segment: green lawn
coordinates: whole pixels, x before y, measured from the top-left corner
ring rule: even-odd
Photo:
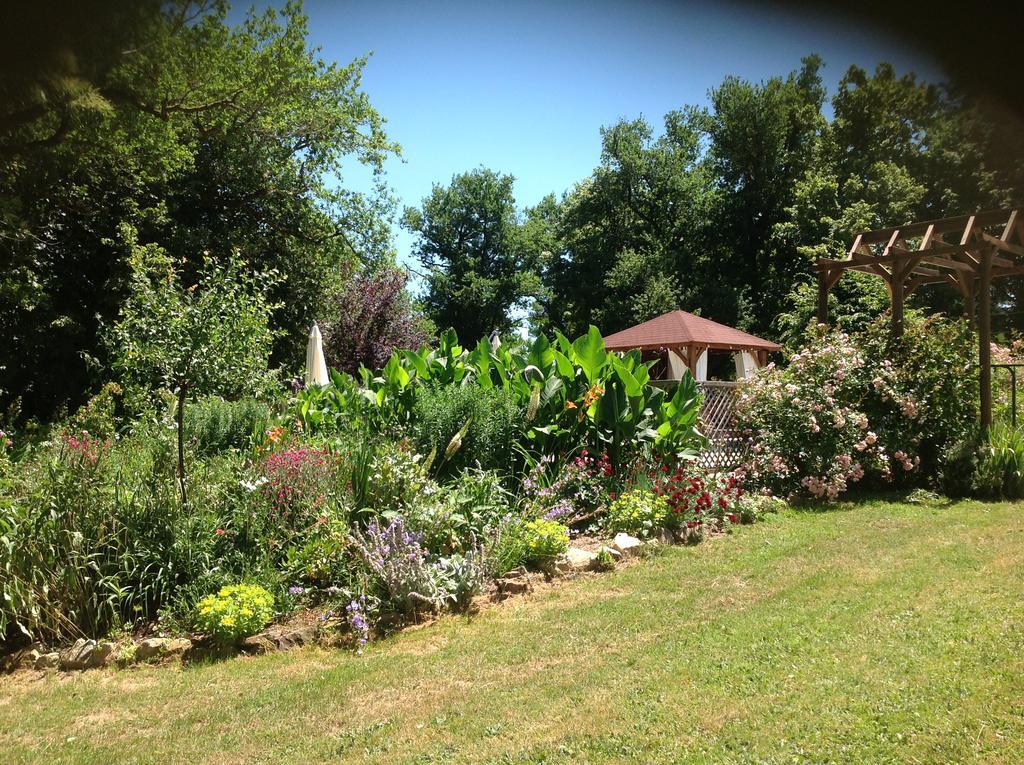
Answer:
[[[823,512],[791,512],[699,547],[671,549],[661,556],[611,574],[586,578],[487,610],[477,618],[450,618],[373,645],[362,655],[314,649],[185,669],[151,668],[0,681],[0,761],[7,763],[215,762],[560,763],[1023,762],[1024,749],[1024,506],[968,503],[937,507],[869,503]]]

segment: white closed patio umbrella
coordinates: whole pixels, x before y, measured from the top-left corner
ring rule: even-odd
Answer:
[[[329,385],[329,378],[323,350],[322,337],[318,326],[315,322],[310,331],[307,346],[305,380],[307,386],[315,385],[324,386]]]

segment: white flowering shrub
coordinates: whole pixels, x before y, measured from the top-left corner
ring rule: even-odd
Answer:
[[[748,485],[783,494],[807,494],[817,498],[835,499],[859,481],[906,484],[933,478],[942,449],[969,431],[977,416],[977,374],[974,363],[975,343],[966,323],[937,318],[923,319],[908,317],[904,338],[893,340],[885,317],[857,336],[817,329],[808,346],[792,356],[785,367],[768,366],[741,391],[738,407],[739,422],[752,436],[751,456],[744,468]]]

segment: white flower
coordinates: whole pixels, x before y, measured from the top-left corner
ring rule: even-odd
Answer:
[[[263,476],[254,481],[241,480],[239,483],[241,487],[250,492],[257,490],[261,486],[267,483],[268,481],[267,477]]]

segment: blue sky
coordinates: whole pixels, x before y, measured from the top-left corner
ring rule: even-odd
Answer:
[[[324,58],[345,62],[372,51],[363,84],[376,108],[388,119],[388,134],[402,145],[403,159],[389,162],[388,179],[403,205],[417,205],[435,182],[447,183],[454,174],[482,165],[515,176],[518,204],[532,205],[549,192],[560,194],[590,173],[599,160],[601,126],[642,115],[658,127],[664,113],[687,104],[706,104],[708,91],[730,74],[757,81],[797,69],[801,56],[815,52],[825,59],[824,77],[831,90],[852,62],[872,69],[879,60],[890,60],[900,72],[913,70],[929,81],[943,79],[936,65],[911,53],[899,41],[840,20],[784,13],[775,8],[733,3],[605,2],[433,2],[338,2],[307,0],[311,44],[321,46]],[[400,261],[408,262],[412,236],[398,231],[396,242]],[[352,169],[343,181],[350,186],[363,187],[366,175]]]

